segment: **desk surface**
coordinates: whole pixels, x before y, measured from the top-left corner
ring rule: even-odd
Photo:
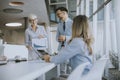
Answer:
[[[56,64],[50,63],[40,63],[40,61],[36,61],[34,62],[33,60],[32,62],[28,62],[14,63],[9,63],[5,65],[0,66],[0,80],[32,80],[47,72],[56,66],[54,65]]]

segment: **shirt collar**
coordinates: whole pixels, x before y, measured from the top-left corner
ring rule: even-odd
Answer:
[[[68,17],[64,22],[67,22],[69,19]],[[62,22],[63,24],[63,21],[61,21]]]
[[[32,30],[32,26],[31,26],[28,28]],[[38,25],[36,28],[38,29]]]
[[[66,22],[70,19],[68,18],[64,21]]]

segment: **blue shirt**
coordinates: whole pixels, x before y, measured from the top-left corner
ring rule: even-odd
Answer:
[[[72,68],[73,69],[74,69],[80,64],[87,62],[91,63],[90,64],[86,66],[86,70],[87,68],[89,70],[92,66],[92,57],[93,56],[89,55],[89,52],[87,46],[83,40],[82,38],[74,38],[65,48],[61,49],[58,53],[58,55],[54,56],[53,55],[50,59],[50,62],[52,62],[56,64],[64,63],[65,61],[69,59],[70,60],[70,64]]]
[[[32,46],[32,39],[37,38],[38,38],[39,35],[42,35],[47,38],[47,34],[43,26],[41,26],[37,25],[37,27],[36,31],[33,31],[31,26],[28,27],[25,32],[25,42],[26,46]]]
[[[60,35],[65,35],[66,37],[66,41],[64,41],[64,43],[65,47],[67,43],[70,39],[72,34],[72,25],[73,21],[69,18],[67,18],[65,22],[65,30],[64,32],[63,26],[63,22],[60,22],[58,25],[57,30],[56,39],[59,43],[58,48],[59,51],[61,48],[61,46],[62,42],[59,42],[58,39]]]

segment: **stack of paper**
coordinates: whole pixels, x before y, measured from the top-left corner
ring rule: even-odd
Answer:
[[[42,38],[40,39],[32,39],[32,46],[38,50],[43,50],[47,48],[48,46],[47,42],[47,38]]]

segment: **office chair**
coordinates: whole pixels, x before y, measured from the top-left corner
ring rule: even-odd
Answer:
[[[81,69],[85,69],[83,67],[86,67],[84,66],[83,65],[82,68],[80,66],[75,69],[69,76],[67,79],[68,80],[102,80],[102,75],[104,71],[105,66],[108,59],[109,58],[104,58],[106,57],[102,58],[98,60],[94,63],[92,68],[91,69],[86,75],[82,75],[83,70]]]

